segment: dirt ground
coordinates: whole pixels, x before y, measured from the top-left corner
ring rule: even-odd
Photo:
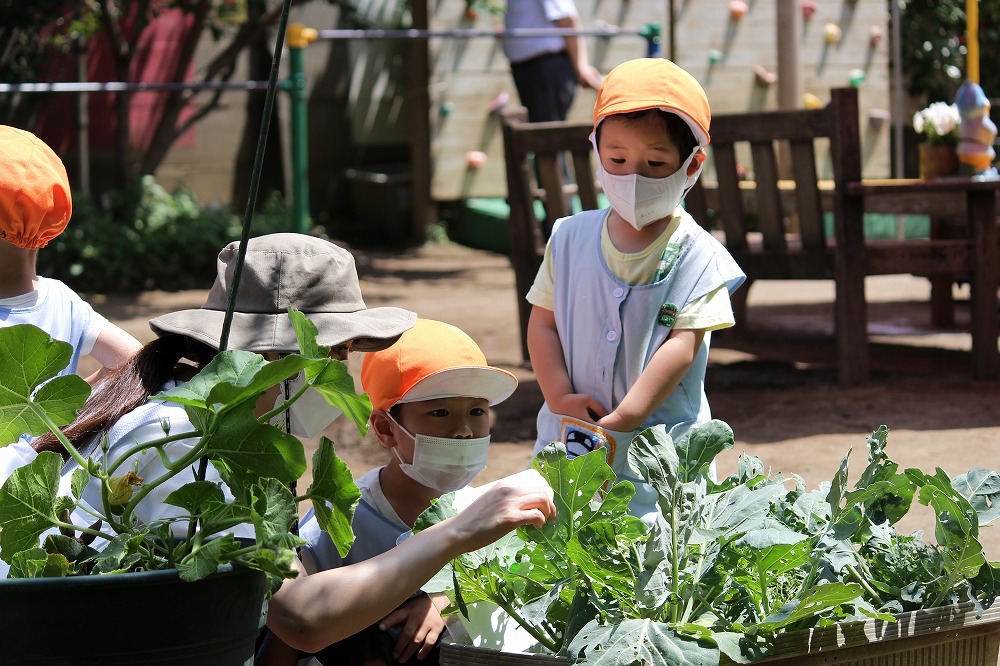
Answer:
[[[1000,469],[1000,382],[972,380],[969,350],[967,293],[957,286],[958,310],[955,330],[930,329],[927,280],[906,276],[869,277],[868,287],[873,379],[867,386],[846,389],[837,386],[832,321],[832,282],[757,282],[750,291],[749,333],[741,337],[725,331],[714,336],[707,379],[708,393],[714,416],[731,424],[737,447],[719,457],[719,474],[733,473],[740,453],[756,455],[772,470],[802,475],[810,489],[833,476],[842,457],[851,451],[852,481],[867,462],[866,436],[882,423],[890,427],[889,456],[905,467],[917,467],[930,472],[939,466],[952,476],[976,467]],[[443,320],[463,328],[481,345],[490,362],[517,374],[520,384],[513,397],[496,407],[489,465],[473,485],[524,469],[529,460],[534,437],[534,418],[542,396],[530,368],[521,362],[512,271],[506,257],[445,242],[396,253],[356,251],[363,292],[368,307],[388,305],[408,308],[427,318]],[[152,337],[146,321],[164,312],[202,305],[206,291],[174,292],[156,292],[93,299],[97,309],[144,341]],[[327,432],[356,476],[385,461],[386,453],[371,435],[361,439],[348,423],[335,423]],[[990,559],[1000,560],[1000,527],[985,528],[980,535]],[[930,513],[914,509],[903,526],[907,531],[931,528]],[[361,358],[353,354],[350,363],[356,377]]]

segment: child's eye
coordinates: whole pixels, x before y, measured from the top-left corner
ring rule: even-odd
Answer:
[[[484,408],[477,408],[479,407],[470,409],[470,415],[477,416],[482,416],[487,414],[487,412]]]
[[[623,158],[610,158],[610,161],[615,164],[624,164],[626,160]]]
[[[649,161],[648,163],[650,167],[657,168],[658,168],[662,167],[666,165],[666,162],[660,161]]]
[[[440,418],[448,416],[449,413],[447,409],[440,408],[430,411],[429,414],[430,416]]]

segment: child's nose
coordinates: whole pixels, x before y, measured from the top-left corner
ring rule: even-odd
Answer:
[[[473,438],[474,433],[470,423],[466,420],[463,419],[457,426],[453,438]]]

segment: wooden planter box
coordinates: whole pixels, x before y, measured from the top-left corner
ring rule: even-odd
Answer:
[[[996,666],[1000,661],[1000,605],[994,605],[977,618],[972,603],[899,614],[896,622],[871,620],[779,635],[773,656],[756,663],[772,666],[809,666],[819,664],[837,664],[841,666]],[[553,656],[510,653],[444,643],[439,661],[444,666],[488,665],[503,666],[564,665],[571,663],[568,659]],[[721,666],[730,666],[733,662],[723,656]]]

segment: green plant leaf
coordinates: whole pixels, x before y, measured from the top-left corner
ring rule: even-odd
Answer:
[[[360,493],[346,464],[336,454],[332,441],[322,436],[313,459],[313,481],[307,492],[312,499],[316,518],[321,528],[328,533],[341,556],[346,556],[354,540],[354,536],[351,526],[355,509],[360,497]]]
[[[253,488],[254,496],[252,504],[253,510],[253,522],[257,536],[258,543],[279,544],[285,548],[295,547],[292,543],[286,540],[290,536],[289,531],[298,519],[297,507],[288,485],[282,483],[275,479],[264,479],[263,483]]]
[[[717,647],[707,645],[693,637],[681,634],[668,625],[648,620],[635,619],[611,626],[603,626],[593,622],[582,629],[566,651],[574,658],[586,657],[587,666],[617,666],[623,664],[647,664],[661,666],[680,664],[687,666],[718,666],[720,655]]]
[[[41,411],[58,426],[72,422],[89,394],[90,388],[82,378],[74,374],[57,376],[69,364],[72,354],[72,346],[67,343],[55,340],[36,326],[21,324],[0,329],[0,368],[4,369],[0,377],[0,447],[15,441],[24,433],[35,436],[48,432],[48,427],[41,417]],[[40,386],[39,390],[33,395],[34,389]]]
[[[817,586],[807,591],[798,599],[788,603],[758,625],[759,629],[767,631],[773,631],[801,620],[816,616],[827,610],[858,599],[862,593],[862,588],[859,584],[834,582]]]
[[[310,379],[313,383],[313,389],[319,392],[328,402],[341,410],[352,420],[361,436],[366,435],[368,428],[368,423],[372,410],[370,398],[365,393],[359,394],[354,391],[354,379],[349,373],[347,365],[341,361],[328,359],[324,365],[318,367],[319,371],[313,374]]]
[[[969,472],[957,476],[952,479],[952,485],[962,496],[966,498],[977,512],[979,525],[984,526],[990,524],[1000,516],[1000,475],[995,471],[979,467],[974,467]]]
[[[216,572],[222,560],[223,551],[235,548],[233,537],[227,535],[201,544],[179,562],[176,567],[180,578],[188,582],[194,582]]]
[[[54,525],[58,519],[55,507],[63,461],[60,455],[53,452],[42,452],[30,463],[15,470],[0,489],[0,557],[9,563],[15,552],[37,546],[40,534]]]
[[[675,445],[678,455],[681,478],[684,483],[694,481],[701,476],[707,475],[711,464],[722,451],[732,449],[735,444],[734,434],[730,426],[721,420],[712,420],[696,428],[689,429]]]
[[[204,481],[194,481],[184,485],[168,494],[163,501],[167,504],[185,509],[192,514],[201,512],[206,505],[212,502],[224,503],[225,499],[221,488],[215,483]]]
[[[258,423],[252,411],[253,405],[247,401],[238,409],[227,412],[216,424],[213,432],[205,434],[202,439],[204,450],[231,488],[233,495],[242,501],[247,501],[246,489],[263,478],[272,477],[289,484],[300,477],[306,468],[304,448],[301,441],[293,435],[285,433],[271,425]]]
[[[330,349],[329,347],[322,346],[317,343],[318,330],[314,323],[308,320],[302,312],[290,306],[288,310],[289,319],[295,331],[301,353],[305,356],[319,358],[324,358],[328,356]]]

